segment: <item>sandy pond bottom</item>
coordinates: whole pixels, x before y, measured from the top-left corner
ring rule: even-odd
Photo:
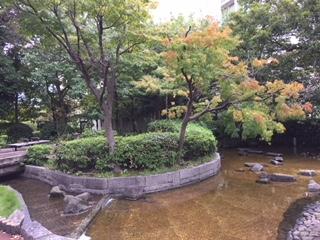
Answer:
[[[294,223],[297,216],[301,211],[302,206],[310,200],[304,199],[309,177],[299,176],[297,183],[274,183],[266,185],[254,183],[258,176],[250,171],[238,172],[234,169],[244,168],[244,162],[254,162],[269,163],[270,157],[258,155],[240,156],[233,150],[223,151],[222,171],[218,176],[197,184],[173,191],[149,195],[144,199],[135,202],[122,200],[117,200],[107,209],[100,213],[90,227],[87,233],[94,240],[177,240],[242,240],[246,239],[250,240],[285,239],[286,232]],[[298,155],[284,154],[285,166],[277,167],[270,165],[265,169],[269,172],[287,173],[296,175],[299,169],[311,169],[320,170],[320,161],[305,158]],[[319,174],[314,180],[320,181]]]

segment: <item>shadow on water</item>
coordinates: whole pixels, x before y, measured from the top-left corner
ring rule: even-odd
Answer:
[[[303,212],[304,207],[320,199],[320,197],[316,197],[318,198],[302,198],[295,201],[291,203],[287,210],[283,215],[283,219],[280,223],[278,229],[278,235],[276,239],[279,240],[286,240],[287,234],[295,225],[296,224],[296,220],[300,217]]]

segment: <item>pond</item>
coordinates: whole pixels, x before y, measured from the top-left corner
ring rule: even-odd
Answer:
[[[224,158],[222,162],[222,169],[219,175],[197,184],[172,191],[148,195],[145,199],[137,201],[116,200],[111,206],[100,213],[86,233],[94,240],[145,240],[149,239],[174,240],[214,239],[233,240],[257,239],[262,240],[284,239],[287,230],[295,220],[301,208],[296,206],[296,202],[307,201],[303,200],[310,177],[298,176],[298,181],[294,183],[274,183],[266,185],[256,183],[257,175],[249,171],[242,172],[234,171],[240,168],[244,168],[244,162],[254,162],[269,163],[271,158],[259,155],[239,156],[235,150],[223,151]],[[311,169],[320,170],[320,161],[288,153],[284,155],[285,162],[284,166],[277,167],[269,164],[266,170],[270,172],[286,173],[296,175],[299,169]],[[320,182],[320,176],[316,176],[315,180]]]

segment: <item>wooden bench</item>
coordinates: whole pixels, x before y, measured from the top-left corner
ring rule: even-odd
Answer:
[[[45,144],[51,142],[48,140],[39,140],[37,141],[33,141],[25,142],[10,144],[9,143],[8,147],[13,148],[14,148],[16,152],[18,148],[30,146],[41,144]]]

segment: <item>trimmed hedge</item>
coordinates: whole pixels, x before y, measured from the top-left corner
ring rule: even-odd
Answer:
[[[27,158],[26,163],[31,165],[42,166],[43,166],[48,163],[48,159],[49,160],[53,150],[53,146],[51,145],[36,145],[29,147],[27,153]]]
[[[97,161],[101,160],[105,160],[108,155],[108,150],[106,146],[106,141],[104,137],[94,137],[92,138],[85,138],[64,142],[58,146],[55,152],[56,156],[56,165],[58,169],[65,171],[88,171],[94,169]]]
[[[118,165],[123,169],[137,169],[135,170],[148,169],[153,170],[163,166],[169,167],[174,165],[178,159],[177,148],[178,146],[177,135],[172,133],[147,133],[125,137],[117,137],[117,150],[113,155],[109,155],[106,161],[102,159],[97,162],[97,169],[104,171],[111,169],[109,163],[114,163]]]
[[[216,151],[217,149],[217,143],[216,139],[211,130],[200,125],[195,123],[189,123],[187,129],[186,134],[186,138],[184,146],[185,153],[184,154],[184,160],[192,159],[208,155]],[[148,130],[154,132],[171,132],[180,133],[181,121],[175,120],[158,120],[153,122],[149,123]]]
[[[11,142],[15,142],[22,138],[31,138],[33,135],[33,129],[29,126],[26,124],[21,123],[17,123],[10,126],[7,131],[8,140]]]
[[[161,167],[170,167],[176,164],[178,160],[178,151],[179,131],[167,132],[160,132],[158,131],[123,137],[116,137],[116,152],[112,155],[109,154],[105,137],[101,136],[84,138],[63,142],[56,148],[56,165],[58,169],[72,172],[97,170],[101,172],[111,170],[116,164],[123,169],[147,170],[154,170]],[[207,156],[216,151],[216,141],[211,131],[196,124],[190,124],[187,130],[187,135],[182,157],[186,160],[196,160],[197,158]],[[170,126],[179,126],[180,122],[175,122]],[[154,130],[158,129],[154,126]]]

